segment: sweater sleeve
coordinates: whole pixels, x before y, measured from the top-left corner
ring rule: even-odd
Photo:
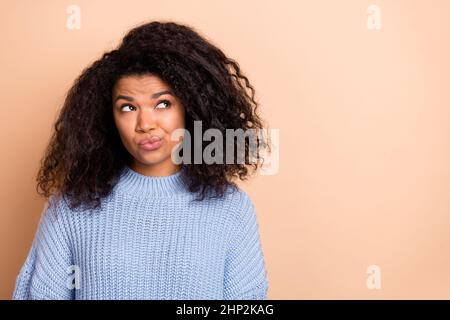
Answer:
[[[254,206],[247,194],[242,191],[238,211],[239,209],[238,219],[230,245],[225,263],[224,296],[224,300],[267,300],[268,281],[263,252],[260,240],[259,226]]]
[[[65,208],[60,197],[51,196],[45,206],[39,222],[38,229],[36,233],[26,259],[17,276],[13,296],[13,300],[52,299],[50,300],[73,299],[73,290],[70,286],[70,267],[72,266],[70,249],[67,231],[67,225],[64,221],[63,212]]]

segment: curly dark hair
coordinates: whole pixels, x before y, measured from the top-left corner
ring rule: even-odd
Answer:
[[[54,126],[54,131],[41,162],[37,178],[37,193],[48,198],[55,192],[69,197],[72,210],[82,204],[96,209],[101,203],[101,199],[110,194],[122,169],[130,162],[130,154],[123,146],[113,119],[112,103],[112,90],[117,80],[123,76],[150,74],[157,75],[171,87],[186,109],[185,129],[192,135],[194,121],[201,120],[203,129],[216,128],[225,134],[225,129],[264,129],[263,121],[257,113],[258,104],[255,100],[255,90],[241,70],[239,64],[225,54],[191,27],[171,22],[154,21],[136,27],[129,31],[116,49],[105,53],[82,72],[69,90]],[[247,154],[245,163],[221,164],[186,164],[185,177],[190,192],[198,192],[200,196],[197,200],[203,200],[207,194],[217,197],[223,196],[225,189],[228,185],[237,186],[233,179],[245,180],[261,166],[260,162],[249,164]],[[258,154],[263,147],[270,151],[270,145],[258,138]],[[249,144],[246,138],[245,148],[248,152]]]

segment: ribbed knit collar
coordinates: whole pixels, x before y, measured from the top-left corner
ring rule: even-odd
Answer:
[[[121,174],[118,188],[120,192],[125,192],[129,194],[140,196],[161,196],[163,195],[168,196],[181,193],[186,193],[187,191],[186,185],[184,179],[184,174],[187,169],[183,166],[180,170],[169,176],[146,176],[135,171],[126,164]]]

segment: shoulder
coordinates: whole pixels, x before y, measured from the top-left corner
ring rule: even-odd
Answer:
[[[224,206],[228,209],[228,213],[232,218],[234,225],[236,226],[244,221],[249,220],[255,220],[256,218],[255,206],[250,196],[246,191],[239,187],[229,187],[224,198]]]
[[[60,194],[54,194],[49,197],[45,203],[41,213],[39,226],[42,234],[56,229],[66,231],[68,227],[68,222],[72,215],[71,211],[64,196]]]
[[[64,216],[66,216],[70,211],[66,197],[60,193],[58,193],[50,196],[44,206],[44,213],[45,213],[52,218],[55,219],[59,218],[60,219]]]
[[[247,208],[254,205],[251,198],[247,192],[243,189],[239,187],[233,188],[229,187],[231,188],[226,189],[228,190],[228,199],[227,199],[232,205],[237,206],[244,208]]]

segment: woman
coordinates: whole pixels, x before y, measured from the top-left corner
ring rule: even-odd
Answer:
[[[257,104],[254,99],[254,90],[235,62],[189,27],[170,22],[152,22],[135,28],[126,35],[118,48],[107,53],[82,72],[68,93],[36,180],[38,193],[48,198],[33,244],[16,280],[13,299],[267,299],[268,283],[255,209],[248,195],[233,182],[234,178],[245,179],[259,167],[259,163],[198,163],[175,161],[175,150],[185,155],[197,147],[184,144],[186,135],[174,140],[174,133],[182,128],[192,136],[195,121],[201,122],[203,129],[216,129],[224,133],[226,129],[263,129],[262,121],[256,113]],[[225,159],[228,151],[215,151]],[[205,151],[208,143],[201,141],[201,151]],[[247,139],[243,151],[250,151]]]

